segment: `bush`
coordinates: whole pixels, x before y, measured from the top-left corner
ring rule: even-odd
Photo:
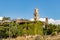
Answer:
[[[52,36],[57,35],[57,32],[52,32],[51,36],[52,34]]]

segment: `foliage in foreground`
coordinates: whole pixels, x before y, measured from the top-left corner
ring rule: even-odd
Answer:
[[[4,24],[0,25],[0,37],[9,37],[9,35],[12,37],[21,36],[26,34],[27,35],[37,35],[35,34],[43,35],[43,26],[42,28],[43,24],[40,20],[39,22],[29,22],[21,23],[9,22],[5,22]]]
[[[36,34],[41,35],[55,35],[60,32],[60,25],[50,24],[47,25],[47,29],[45,25],[45,28],[43,27],[44,23],[40,21],[34,22],[36,21],[27,21],[29,22],[21,23],[10,22],[6,22],[1,25],[0,26],[0,37],[4,37],[5,38],[11,36],[12,37],[21,36],[26,34],[27,35],[38,35]],[[6,20],[10,20],[10,17],[6,17],[8,18],[4,17],[3,20],[3,21]]]

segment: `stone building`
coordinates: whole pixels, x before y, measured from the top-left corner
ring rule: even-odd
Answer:
[[[46,16],[45,21],[45,25],[48,25],[48,18]]]
[[[48,18],[46,16],[45,21],[45,28],[48,29]]]
[[[34,13],[34,21],[38,21],[39,19],[39,13],[37,8],[35,8]]]
[[[24,23],[30,21],[26,19],[16,19],[15,22],[18,23]]]

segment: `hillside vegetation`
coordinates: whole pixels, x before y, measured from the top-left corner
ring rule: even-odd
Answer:
[[[42,36],[47,35],[45,36],[50,35],[51,35],[51,36],[59,34],[60,30],[60,25],[50,24],[47,25],[47,28],[44,24],[44,22],[38,21],[30,21],[19,23],[17,23],[13,21],[11,22],[5,22],[2,24],[0,24],[0,38],[4,38],[13,37],[14,38],[20,36],[33,35],[40,35]],[[7,20],[11,20],[8,18],[4,19],[1,21]]]

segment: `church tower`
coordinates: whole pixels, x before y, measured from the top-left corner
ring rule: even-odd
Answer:
[[[45,20],[45,24],[48,25],[48,17],[46,17]]]
[[[45,21],[45,28],[48,29],[48,18],[46,16]]]
[[[34,21],[38,21],[39,19],[39,13],[37,8],[35,8],[34,13]]]

